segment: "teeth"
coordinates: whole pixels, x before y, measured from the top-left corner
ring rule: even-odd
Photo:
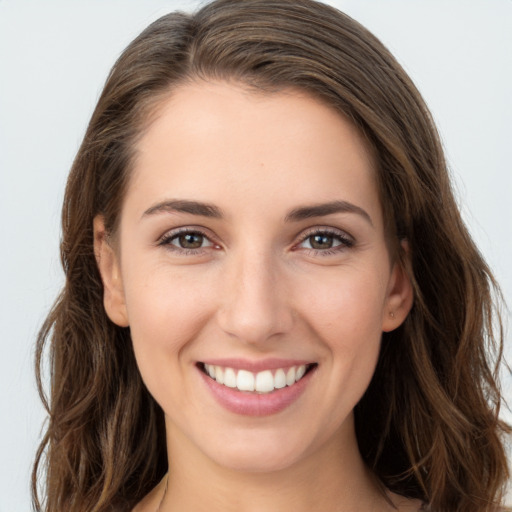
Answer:
[[[231,368],[226,368],[224,374],[224,385],[229,386],[227,387],[235,388],[237,385],[237,377],[235,371]]]
[[[306,365],[294,366],[287,369],[279,368],[274,372],[270,370],[266,370],[256,373],[245,370],[239,370],[237,371],[233,368],[204,364],[204,369],[208,375],[219,383],[231,388],[236,388],[241,391],[263,393],[269,393],[275,390],[290,386],[301,379],[306,373]]]
[[[296,372],[295,381],[297,381],[301,379],[304,375],[306,370],[306,366],[304,365],[300,365],[302,366],[299,366]]]
[[[296,372],[295,367],[291,367],[288,371],[286,375],[286,383],[289,387],[290,386],[297,380],[295,380],[295,376]]]
[[[237,388],[242,391],[254,391],[254,386],[255,380],[254,376],[251,372],[244,370],[239,370],[237,376]]]
[[[224,382],[224,373],[222,367],[216,366],[215,367],[215,379],[218,383],[223,384]]]
[[[285,387],[286,385],[286,377],[285,373],[283,369],[278,369],[275,374],[274,377],[274,384],[275,388],[280,389]]]
[[[271,371],[267,370],[257,373],[256,375],[255,390],[260,393],[266,393],[270,392],[274,390],[274,378]]]

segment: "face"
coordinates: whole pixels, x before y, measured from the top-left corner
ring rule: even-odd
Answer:
[[[388,252],[372,157],[355,129],[340,114],[307,95],[291,90],[277,94],[259,95],[229,83],[202,83],[184,86],[162,104],[157,117],[137,145],[138,154],[124,202],[114,249],[105,242],[101,217],[95,220],[98,259],[105,286],[105,305],[110,318],[120,325],[129,325],[138,365],[146,386],[165,412],[169,443],[185,456],[197,456],[229,468],[247,471],[268,471],[285,468],[312,458],[327,447],[350,451],[355,445],[352,412],[370,382],[378,357],[382,331],[393,330],[403,321],[410,307],[410,283]]]

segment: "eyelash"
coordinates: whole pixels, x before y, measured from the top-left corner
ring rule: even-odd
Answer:
[[[330,228],[316,228],[304,234],[301,238],[300,242],[293,247],[297,248],[306,241],[315,236],[320,235],[328,237],[338,241],[341,243],[330,248],[325,249],[303,248],[310,253],[316,255],[329,256],[353,247],[355,242],[352,237],[341,231]]]
[[[201,230],[202,229],[185,227],[186,228],[180,228],[167,233],[162,236],[157,243],[158,246],[162,246],[171,251],[179,253],[184,256],[193,255],[199,255],[203,253],[205,249],[217,246],[206,233]],[[194,249],[180,247],[171,243],[175,240],[184,235],[198,235],[211,244],[205,247],[193,248]]]
[[[158,240],[157,245],[165,247],[169,250],[179,253],[184,256],[193,255],[199,255],[211,247],[218,248],[218,246],[202,229],[185,227],[167,233]],[[321,235],[333,239],[341,243],[332,247],[326,249],[302,248],[307,252],[314,255],[329,256],[353,247],[355,242],[353,238],[342,232],[331,228],[317,228],[304,234],[298,243],[293,246],[293,250],[299,250],[301,244],[315,236]],[[196,248],[188,248],[180,247],[172,243],[175,240],[184,235],[198,235],[209,242],[208,246]]]

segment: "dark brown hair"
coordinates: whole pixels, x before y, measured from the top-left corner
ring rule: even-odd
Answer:
[[[144,387],[136,365],[128,329],[113,325],[103,309],[103,289],[93,250],[93,218],[102,213],[109,232],[115,233],[136,142],[163,98],[189,80],[231,80],[268,93],[292,87],[306,91],[346,116],[362,133],[378,160],[377,178],[386,221],[394,240],[407,239],[410,250],[408,259],[398,251],[414,285],[414,306],[403,326],[383,336],[380,358],[373,381],[356,409],[356,430],[362,457],[386,487],[406,497],[419,498],[438,512],[484,512],[497,506],[508,474],[502,436],[509,428],[498,419],[501,398],[496,376],[502,350],[501,324],[492,299],[498,287],[465,228],[453,196],[439,138],[427,108],[412,82],[386,48],[361,25],[333,8],[308,0],[217,0],[192,15],[172,13],[157,20],[129,45],[112,69],[70,173],[63,206],[61,257],[66,276],[65,287],[40,331],[37,347],[37,372],[40,392],[49,414],[49,422],[37,456],[33,477],[34,508],[50,512],[101,512],[133,507],[162,477],[167,468],[163,413]],[[47,340],[51,367],[51,388],[48,402],[42,389],[40,369]],[[40,503],[37,486],[39,471],[45,471],[44,503]]]

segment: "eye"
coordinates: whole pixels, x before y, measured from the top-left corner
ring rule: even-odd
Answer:
[[[206,237],[200,233],[194,232],[189,232],[191,233],[186,233],[173,237],[169,243],[185,249],[197,249],[203,247],[205,242],[207,242],[207,245],[212,245]]]
[[[297,247],[309,250],[330,254],[337,251],[352,247],[354,243],[353,239],[344,233],[336,231],[322,229],[307,233]]]
[[[179,251],[183,251],[186,253],[190,252],[194,253],[208,247],[213,247],[214,243],[203,233],[197,230],[185,229],[177,231],[173,231],[165,234],[158,243],[158,245],[165,246],[172,250]]]
[[[308,237],[303,243],[306,243],[310,248],[318,250],[327,249],[331,248],[334,246],[339,245],[339,241],[336,240],[333,235],[327,234],[316,234]]]

